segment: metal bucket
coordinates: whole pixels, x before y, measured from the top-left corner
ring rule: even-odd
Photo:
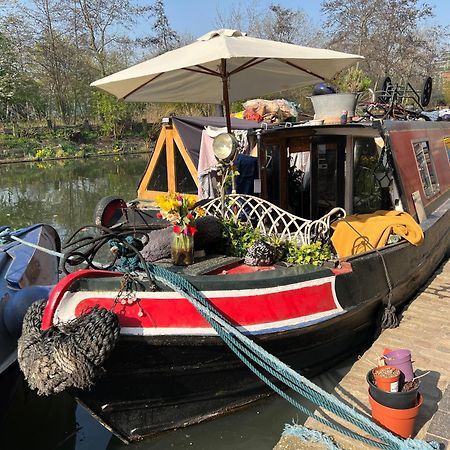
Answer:
[[[347,93],[341,94],[330,94],[311,96],[310,98],[312,102],[315,114],[315,119],[325,119],[329,117],[340,117],[344,111],[347,111],[347,116],[352,118],[355,114],[355,110],[357,98],[357,94]]]

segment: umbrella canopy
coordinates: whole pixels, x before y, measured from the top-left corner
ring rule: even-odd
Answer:
[[[210,32],[188,45],[171,51],[96,81],[90,84],[127,101],[146,102],[155,102],[224,103],[227,117],[229,114],[229,101],[245,99],[315,83],[334,76],[338,72],[364,57],[324,49],[312,48],[249,37],[237,30],[222,29]]]

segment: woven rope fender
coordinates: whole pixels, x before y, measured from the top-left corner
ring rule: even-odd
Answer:
[[[94,382],[94,378],[101,370],[101,366],[108,357],[115,346],[120,333],[120,329],[117,316],[111,311],[102,308],[94,307],[90,311],[71,321],[51,328],[45,331],[41,331],[41,324],[46,301],[40,301],[33,304],[28,310],[24,318],[22,334],[18,342],[18,359],[19,365],[30,387],[36,390],[39,395],[51,395],[72,387],[83,389],[89,388]]]

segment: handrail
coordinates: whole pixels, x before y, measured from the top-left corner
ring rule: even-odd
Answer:
[[[254,196],[241,194],[230,194],[225,197],[225,209],[222,213],[222,200],[219,198],[215,198],[201,206],[206,212],[219,218],[231,218],[235,220],[242,220],[251,223],[254,228],[258,228],[264,235],[277,235],[282,239],[296,239],[300,245],[305,244],[310,244],[319,237],[327,238],[328,236],[331,222],[337,218],[337,216],[343,217],[347,216],[345,210],[339,207],[333,209],[328,213],[322,217],[316,220],[311,220],[305,219],[288,212],[266,200]]]

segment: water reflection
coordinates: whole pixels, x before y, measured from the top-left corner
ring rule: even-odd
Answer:
[[[284,400],[275,395],[228,415],[200,424],[169,432],[135,443],[130,447],[123,443],[104,428],[81,407],[76,405],[70,396],[65,394],[49,397],[40,397],[29,390],[21,379],[12,405],[4,422],[0,422],[0,449],[5,450],[126,450],[141,450],[194,449],[201,450],[264,450],[272,449],[279,439],[285,423],[301,423],[306,419],[299,411]],[[312,380],[329,392],[350,369],[355,359],[351,359]],[[310,409],[315,410],[309,402],[303,401],[304,405]]]
[[[69,160],[41,163],[12,164],[1,166],[0,189],[0,223],[16,228],[39,222],[46,222],[52,224],[60,234],[63,240],[80,226],[92,223],[94,207],[101,198],[110,195],[120,195],[126,200],[134,199],[139,181],[145,169],[148,159],[147,154],[127,157],[106,157],[77,160]]]

